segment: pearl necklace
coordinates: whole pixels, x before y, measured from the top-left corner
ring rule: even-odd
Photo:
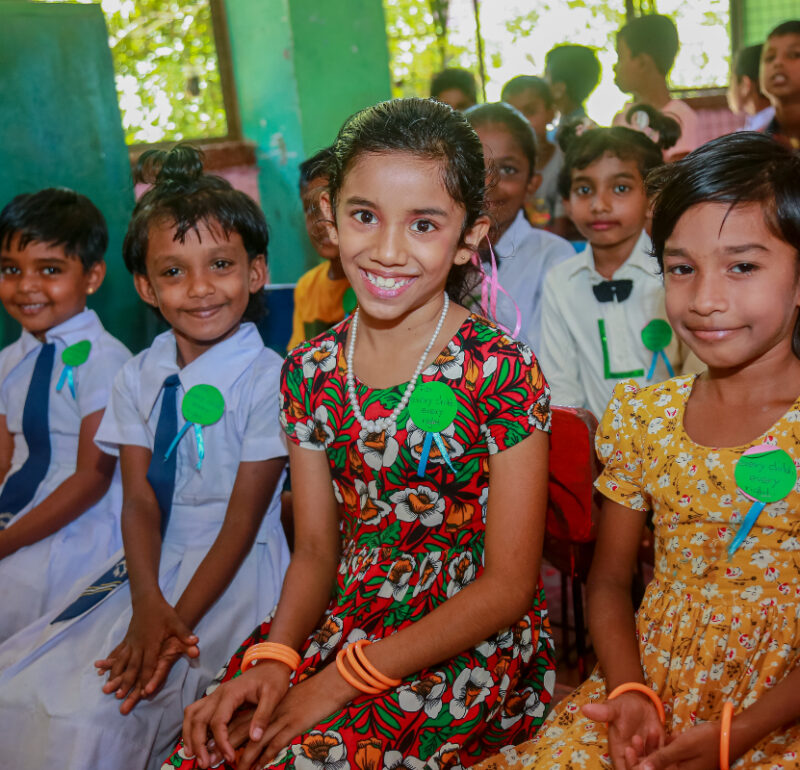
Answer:
[[[371,420],[366,420],[361,411],[356,394],[353,363],[358,324],[359,312],[358,307],[354,312],[351,323],[348,347],[346,356],[347,370],[346,380],[350,404],[357,419],[362,428],[370,433],[379,432],[392,423],[396,424],[397,418],[407,405],[412,395],[425,362],[441,330],[449,309],[449,297],[445,291],[443,308],[433,334],[419,360],[413,375],[409,381],[398,404],[388,417]]]

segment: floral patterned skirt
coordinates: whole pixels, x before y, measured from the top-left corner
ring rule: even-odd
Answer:
[[[466,767],[497,752],[502,746],[531,737],[545,718],[555,682],[553,647],[541,583],[532,608],[518,623],[458,656],[406,678],[399,687],[376,695],[363,695],[304,734],[297,736],[271,766],[322,770],[326,768],[368,770],[403,768],[412,770]],[[412,617],[391,628],[381,618],[398,619],[398,614],[372,612],[359,618],[345,614],[339,601],[327,614],[322,627],[303,645],[303,662],[291,679],[295,684],[334,661],[337,651],[360,638],[379,639],[412,622]],[[216,683],[236,677],[246,647],[266,639],[270,624],[264,623],[251,634],[221,672]],[[185,757],[181,742],[163,765],[164,770],[196,768],[195,759]]]

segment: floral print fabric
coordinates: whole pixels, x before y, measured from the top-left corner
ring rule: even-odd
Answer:
[[[669,732],[678,733],[701,721],[719,720],[725,700],[732,701],[738,714],[794,669],[800,658],[800,517],[800,484],[783,500],[766,505],[746,540],[729,561],[726,549],[752,503],[736,488],[734,465],[748,447],[766,443],[786,450],[800,466],[800,401],[762,436],[745,447],[713,448],[696,445],[683,429],[683,414],[695,378],[679,377],[640,390],[632,381],[618,383],[597,434],[596,449],[606,467],[596,483],[603,495],[631,509],[652,510],[655,533],[656,570],[637,615],[637,634],[645,679],[664,702]],[[484,770],[514,767],[543,769],[610,767],[606,727],[581,716],[580,705],[607,697],[600,668],[553,711],[537,737],[479,765]],[[800,766],[800,724],[796,723],[768,736],[732,766],[738,768],[795,768]]]
[[[342,551],[335,592],[322,624],[302,648],[303,662],[292,680],[297,683],[333,661],[339,649],[359,639],[379,640],[416,621],[476,579],[482,572],[490,455],[515,445],[536,430],[550,430],[549,390],[531,351],[479,317],[471,315],[421,377],[422,382],[441,381],[452,387],[459,409],[453,423],[440,433],[455,474],[434,443],[422,478],[416,474],[425,436],[405,408],[394,425],[374,433],[362,428],[354,416],[347,395],[345,349],[349,319],[292,352],[284,364],[281,398],[282,423],[289,439],[306,448],[327,452],[335,498],[340,502]],[[297,737],[272,766],[313,770],[381,770],[460,767],[468,765],[535,731],[544,718],[554,685],[553,650],[541,581],[532,608],[517,623],[458,656],[408,677],[399,687],[381,694],[360,696],[317,727]],[[367,421],[388,416],[400,400],[406,385],[375,390],[357,382],[358,402]],[[267,637],[269,626],[266,622],[245,642],[221,675],[223,680],[234,676],[246,647]],[[196,766],[177,751],[164,766],[186,768]]]

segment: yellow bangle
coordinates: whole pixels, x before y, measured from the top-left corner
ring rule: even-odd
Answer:
[[[301,658],[298,652],[287,645],[276,643],[266,642],[250,646],[246,651],[243,657],[240,670],[243,672],[248,669],[251,665],[261,660],[275,660],[285,663],[293,673],[298,668],[301,662]]]
[[[720,745],[720,766],[721,770],[729,770],[730,764],[730,733],[734,707],[731,702],[724,702],[721,720]]]
[[[665,712],[662,702],[653,690],[645,685],[637,682],[629,682],[622,684],[615,688],[607,698],[607,700],[611,700],[624,693],[633,691],[645,695],[651,699],[657,710],[662,725],[666,723]]]
[[[342,677],[350,684],[361,692],[369,694],[380,694],[383,690],[368,685],[360,681],[347,670],[344,660],[347,651],[343,649],[338,652],[336,659],[336,663],[337,669]]]

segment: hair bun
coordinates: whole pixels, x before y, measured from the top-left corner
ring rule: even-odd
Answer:
[[[596,123],[586,116],[572,118],[559,127],[556,137],[559,146],[564,153],[573,143],[586,132],[598,128]]]
[[[634,129],[642,132],[662,150],[668,150],[676,144],[681,135],[681,126],[675,119],[644,103],[637,103],[630,107],[626,113],[626,121]]]
[[[203,154],[199,149],[187,144],[179,144],[167,151],[155,149],[145,151],[139,158],[136,168],[135,181],[162,187],[170,186],[180,189],[193,187],[203,175]]]

